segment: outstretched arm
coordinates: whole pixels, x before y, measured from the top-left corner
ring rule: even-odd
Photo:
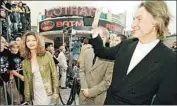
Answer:
[[[100,36],[98,35],[96,36],[92,35],[93,38],[91,39],[91,43],[94,49],[94,51],[95,55],[101,58],[112,60],[115,60],[117,53],[122,43],[118,44],[117,46],[111,47],[105,47],[103,46],[103,42]]]

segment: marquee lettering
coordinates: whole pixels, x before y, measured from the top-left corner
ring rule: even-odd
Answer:
[[[55,9],[54,8],[53,13],[55,16],[59,16],[62,12],[62,8],[57,8],[59,9]]]
[[[46,18],[50,18],[48,17],[53,18],[63,16],[71,16],[69,15],[78,16],[94,16],[96,11],[96,8],[81,7],[59,7],[57,8],[56,8],[48,10],[45,9],[45,14]]]
[[[74,15],[74,11],[76,16],[77,14],[78,16],[78,8],[77,7],[74,7],[70,8],[70,15]]]
[[[86,7],[83,7],[80,12],[79,15],[88,15],[88,13]]]
[[[76,27],[80,27],[84,26],[84,25],[83,21],[57,21],[56,23],[56,27],[63,27],[65,24],[67,27],[70,26]]]

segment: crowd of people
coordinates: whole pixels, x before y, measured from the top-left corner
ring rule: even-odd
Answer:
[[[2,31],[2,35],[6,35],[7,36],[3,36],[9,41],[14,40],[17,36],[21,36],[22,34],[28,30],[31,30],[31,18],[30,14],[31,15],[29,6],[25,3],[21,2],[14,2],[13,4],[11,0],[4,1],[4,0],[1,2],[1,6],[0,8],[1,12],[0,17],[1,23],[2,21],[0,28],[1,26]]]
[[[55,89],[50,86],[41,86],[43,80],[48,81],[51,77],[54,82],[45,82],[46,84],[49,83],[54,83],[59,87],[62,89],[65,89],[70,86],[67,85],[68,78],[67,74],[73,74],[74,72],[74,66],[78,67],[80,71],[81,70],[84,70],[84,64],[92,64],[92,61],[89,62],[85,57],[89,55],[94,56],[89,53],[87,55],[87,51],[90,51],[92,54],[94,53],[91,45],[88,38],[85,38],[82,45],[81,52],[77,60],[73,58],[72,53],[68,57],[66,50],[68,50],[66,42],[58,48],[59,52],[56,56],[56,54],[53,43],[47,43],[45,44],[45,48],[42,46],[40,41],[37,35],[33,32],[28,32],[24,34],[22,38],[17,36],[15,40],[8,43],[5,38],[1,36],[1,78],[1,86],[2,86],[3,86],[3,82],[8,83],[7,89],[10,89],[10,81],[12,84],[14,97],[13,103],[17,105],[22,103],[26,101],[30,102],[30,97],[28,97],[32,94],[29,95],[31,87],[31,84],[34,90],[33,93],[34,93],[34,98],[35,96],[37,101],[33,101],[33,104],[49,104],[48,98],[48,91],[45,95],[44,90],[45,89]],[[112,40],[109,40],[108,34],[107,32],[107,37],[103,38],[105,39],[106,46],[109,47],[110,43],[108,42],[116,42]],[[8,98],[8,103],[11,104],[12,102],[10,98],[11,94],[10,90],[7,92]],[[1,95],[1,100],[0,103],[3,104],[5,99],[3,95],[2,95]],[[45,103],[39,100],[38,102],[39,97],[43,97],[40,99],[46,101]],[[123,38],[126,36],[122,35],[118,35],[117,37]],[[111,79],[111,72],[108,73],[110,73],[110,77],[108,77],[109,83]],[[50,72],[45,72],[42,76],[42,72],[46,70],[46,69]],[[32,76],[31,75],[33,72],[33,81],[30,80]],[[106,31],[108,30],[102,27],[101,26],[101,31],[102,29]],[[1,94],[2,94],[3,94],[3,90],[2,87],[1,88]],[[57,94],[59,88],[55,88]],[[71,65],[71,69],[69,69],[69,64],[72,64]],[[38,70],[41,66],[43,70]],[[46,76],[46,74],[50,75],[52,76]],[[119,39],[120,41],[125,39]],[[67,60],[71,60],[71,63],[68,62],[70,61]],[[54,61],[51,61],[51,57],[52,59]],[[102,67],[99,66],[101,70]],[[24,83],[24,81],[29,83]],[[42,67],[44,65],[46,67]],[[92,65],[88,68],[92,67]],[[91,58],[87,57],[88,59]],[[41,75],[40,74],[39,72],[41,72]],[[74,62],[77,61],[77,63]],[[111,64],[113,64],[112,61]],[[118,41],[117,44],[119,43]]]
[[[80,53],[72,53],[73,50],[68,49],[68,45],[64,43],[55,51],[53,43],[46,43],[44,48],[37,33],[28,31],[21,37],[16,37],[16,39],[8,43],[5,38],[1,35],[0,60],[0,65],[1,69],[0,74],[0,105],[6,104],[4,100],[8,100],[8,104],[14,104],[18,105],[25,102],[35,105],[47,105],[58,104],[59,100],[60,89],[67,89],[67,73],[71,73],[75,70],[79,70],[80,83],[79,96],[79,105],[133,105],[137,104],[141,105],[160,104],[177,104],[177,82],[176,59],[176,53],[162,43],[168,31],[168,27],[170,19],[168,9],[166,3],[163,1],[147,1],[141,3],[136,13],[132,24],[133,34],[134,38],[126,38],[126,36],[119,34],[113,37],[109,35],[109,32],[106,28],[98,26],[94,23],[96,27],[93,28],[91,38],[85,38],[81,45]],[[173,48],[176,48],[176,44],[173,44]],[[74,48],[78,48],[79,44]],[[7,96],[3,95],[7,94]]]

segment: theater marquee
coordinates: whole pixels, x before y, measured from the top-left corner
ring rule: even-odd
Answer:
[[[39,23],[39,31],[42,32],[51,31],[62,30],[64,27],[69,26],[73,26],[73,29],[78,30],[90,30],[91,27],[85,26],[84,25],[83,18],[74,18],[68,17],[70,18],[59,17],[61,18],[54,19],[50,19],[42,21]]]
[[[60,17],[58,18],[50,19],[41,21],[39,24],[39,31],[41,32],[54,31],[58,31],[63,30],[64,27],[69,26],[73,26],[73,29],[78,30],[89,30],[87,31],[91,30],[91,26],[86,26],[84,25],[84,21],[83,17],[76,17],[78,18],[72,17]],[[113,23],[103,20],[99,20],[99,26],[102,26],[106,28],[113,33],[117,34],[122,32],[123,27],[122,27],[119,25],[115,23]]]

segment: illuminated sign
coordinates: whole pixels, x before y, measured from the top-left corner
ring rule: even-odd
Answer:
[[[39,32],[54,31],[64,30],[63,29],[64,27],[73,26],[73,29],[78,30],[89,30],[87,31],[91,30],[91,26],[85,26],[84,23],[84,19],[81,17],[73,18],[69,17],[65,18],[63,17],[59,17],[61,18],[51,19],[45,20],[40,22],[39,25]],[[113,33],[117,34],[122,32],[123,29],[124,28],[119,25],[118,24],[109,22],[105,20],[99,20],[99,24],[97,25],[102,26],[106,28]]]
[[[42,21],[39,23],[39,30],[40,32],[51,31],[62,30],[64,27],[73,26],[73,29],[78,30],[89,30],[92,28],[88,26],[86,26],[88,27],[84,26],[84,23],[83,18],[59,18],[57,19],[50,19]]]
[[[47,31],[53,29],[55,25],[56,24],[52,21],[47,20],[47,21],[42,22],[41,25],[41,29],[45,31]]]

